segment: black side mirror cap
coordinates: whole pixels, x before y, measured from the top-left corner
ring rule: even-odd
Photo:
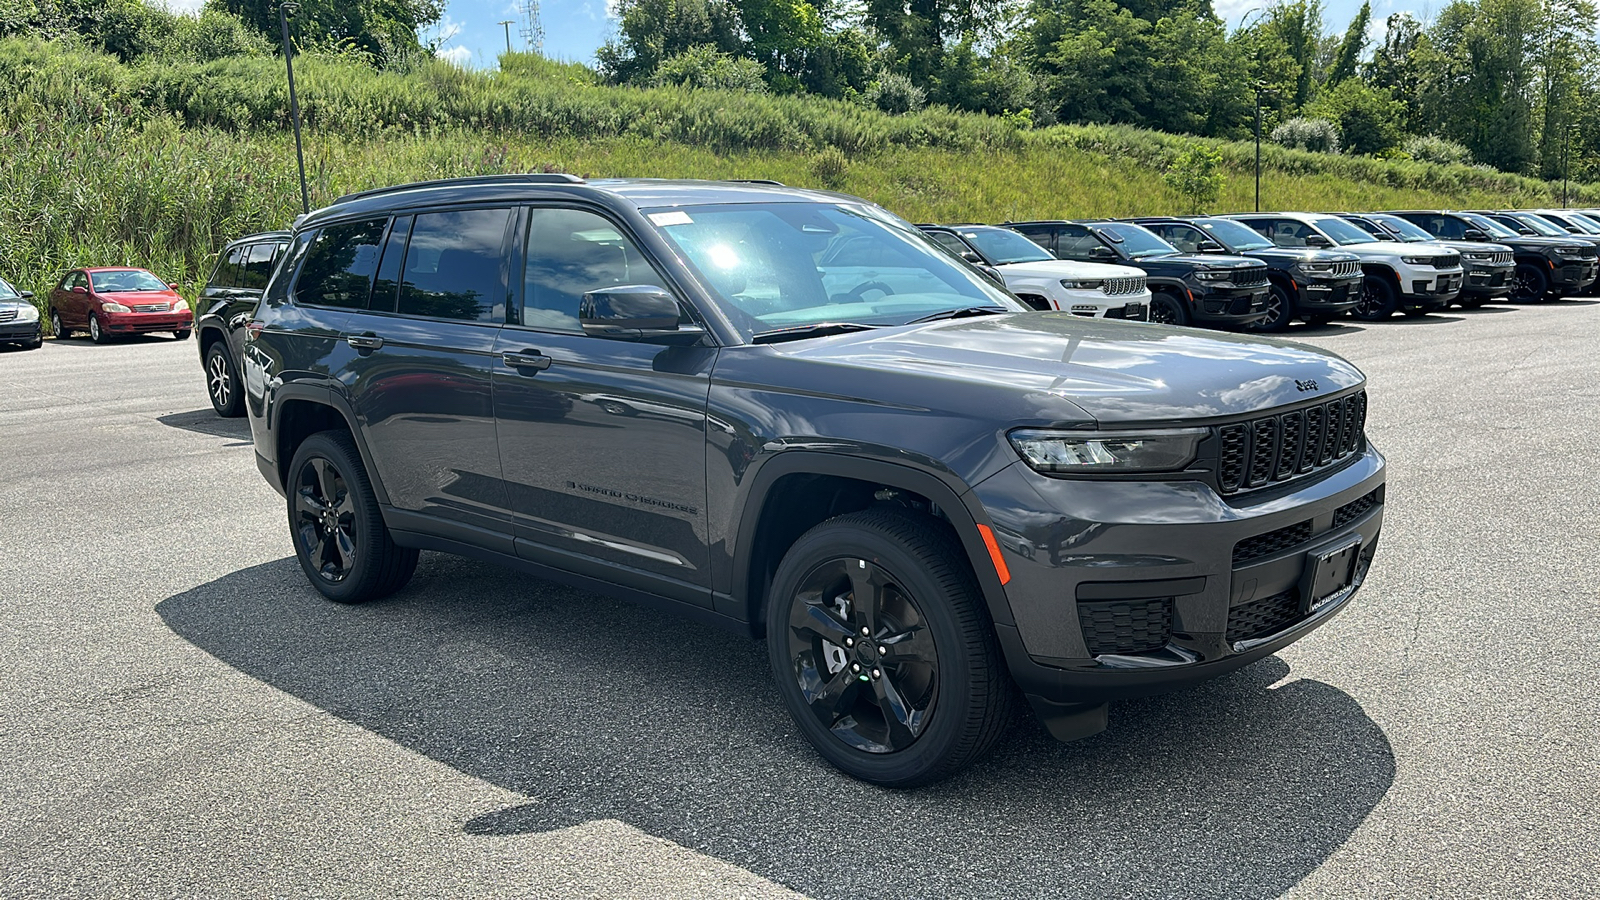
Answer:
[[[1113,260],[1118,258],[1116,252],[1109,247],[1101,246],[1090,248],[1088,255],[1091,259],[1098,260]]]
[[[1305,238],[1305,246],[1310,248],[1325,249],[1332,247],[1332,242],[1326,238],[1320,235],[1310,235]]]
[[[615,337],[641,336],[647,332],[675,332],[679,330],[680,306],[677,299],[664,289],[653,285],[624,285],[586,293],[581,298],[579,312],[580,325],[585,333],[592,336]]]
[[[1197,249],[1198,253],[1221,254],[1225,252],[1224,248],[1218,243],[1211,241],[1203,241],[1198,244]]]
[[[21,291],[19,296],[25,300],[32,300],[35,296],[34,292],[28,291]]]
[[[1489,238],[1484,231],[1477,229],[1467,229],[1463,234],[1463,239],[1469,241],[1485,241]]]

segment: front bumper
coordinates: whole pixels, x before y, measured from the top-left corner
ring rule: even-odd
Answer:
[[[1064,289],[1061,296],[1051,300],[1059,309],[1081,317],[1147,321],[1151,296],[1148,290],[1133,294],[1110,296],[1098,291]]]
[[[1233,505],[1202,483],[1095,481],[1046,478],[1018,463],[976,486],[974,495],[988,513],[1012,578],[1004,589],[1008,608],[995,613],[997,628],[1013,676],[1036,706],[1092,707],[1107,701],[1168,691],[1220,675],[1276,651],[1312,631],[1347,606],[1367,574],[1381,530],[1384,505],[1385,462],[1370,445],[1337,470],[1248,505]],[[1354,579],[1345,595],[1308,611],[1304,585],[1312,553],[1357,539],[1360,547]]]
[[[1594,260],[1570,261],[1563,260],[1560,264],[1549,263],[1551,289],[1563,293],[1575,293],[1592,285],[1600,274],[1600,263]]]
[[[1404,309],[1440,309],[1447,306],[1460,295],[1465,284],[1465,273],[1462,269],[1441,271],[1426,269],[1417,269],[1402,273],[1399,306]]]
[[[186,311],[181,313],[119,313],[103,314],[101,318],[102,326],[105,331],[112,334],[123,334],[184,331],[192,330],[194,326],[194,315],[190,312]]]
[[[1359,303],[1364,278],[1361,274],[1343,279],[1315,279],[1295,280],[1300,289],[1298,304],[1302,312],[1313,313],[1340,314],[1354,308]]]
[[[40,320],[34,320],[26,323],[13,322],[0,324],[0,343],[25,343],[29,344],[42,340],[42,328]]]
[[[1221,287],[1208,284],[1202,285],[1191,283],[1187,287],[1191,315],[1196,322],[1234,326],[1243,326],[1256,323],[1268,315],[1267,305],[1270,287],[1264,283],[1258,286],[1244,287]]]
[[[1509,296],[1513,287],[1514,263],[1493,264],[1485,263],[1473,263],[1466,268],[1464,285],[1461,292],[1462,296],[1476,298],[1497,298]]]

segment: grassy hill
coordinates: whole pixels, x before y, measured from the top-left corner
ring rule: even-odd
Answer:
[[[1170,213],[1180,204],[1161,178],[1167,163],[1194,139],[1122,127],[1064,126],[1035,130],[1018,121],[932,109],[896,117],[840,101],[668,88],[604,87],[584,68],[513,54],[498,73],[467,72],[430,59],[380,73],[356,59],[306,55],[298,63],[313,205],[353,190],[427,178],[514,171],[565,171],[595,177],[769,178],[796,185],[831,188],[866,197],[916,221],[964,221]],[[90,264],[139,264],[194,289],[205,276],[214,250],[233,236],[286,224],[298,212],[299,195],[281,60],[241,56],[202,64],[171,60],[130,64],[70,43],[11,37],[0,41],[0,82],[11,86],[0,99],[0,182],[9,210],[0,221],[0,276],[42,294],[65,267]],[[1312,154],[1264,147],[1263,207],[1288,209],[1552,205],[1560,186],[1478,168]],[[1229,177],[1217,210],[1251,209],[1253,143],[1208,143],[1222,151]],[[1578,186],[1583,201],[1600,204],[1600,186]]]

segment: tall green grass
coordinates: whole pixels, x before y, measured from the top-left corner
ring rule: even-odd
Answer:
[[[472,73],[427,60],[381,74],[355,61],[306,55],[299,66],[307,116],[307,166],[314,205],[365,188],[438,177],[520,171],[564,171],[594,177],[763,178],[861,195],[916,221],[971,221],[1170,213],[1180,206],[1160,177],[1165,166],[1192,139],[1126,128],[1070,125],[1030,132],[1005,120],[936,110],[898,118],[837,101],[699,91],[602,87],[585,68],[512,55],[499,74]],[[0,188],[10,208],[0,219],[0,275],[42,296],[65,269],[81,264],[138,264],[196,292],[218,247],[238,235],[287,225],[300,208],[285,91],[277,60],[241,56],[204,64],[127,65],[72,45],[28,39],[0,40],[0,143]],[[1286,209],[1362,209],[1552,204],[1556,193],[1544,182],[1469,167],[1337,157],[1266,147],[1262,206]],[[1220,144],[1230,175],[1218,210],[1247,210],[1253,203],[1251,143]],[[1600,189],[1583,185],[1577,192],[1585,203],[1600,204]]]

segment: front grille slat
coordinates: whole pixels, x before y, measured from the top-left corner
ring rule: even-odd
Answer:
[[[14,320],[19,317],[19,312],[15,309],[0,309],[0,322],[9,322]]]
[[[1224,495],[1291,480],[1343,460],[1362,448],[1367,409],[1367,397],[1364,391],[1300,410],[1262,417],[1220,427],[1221,446],[1217,474],[1218,486]]]

